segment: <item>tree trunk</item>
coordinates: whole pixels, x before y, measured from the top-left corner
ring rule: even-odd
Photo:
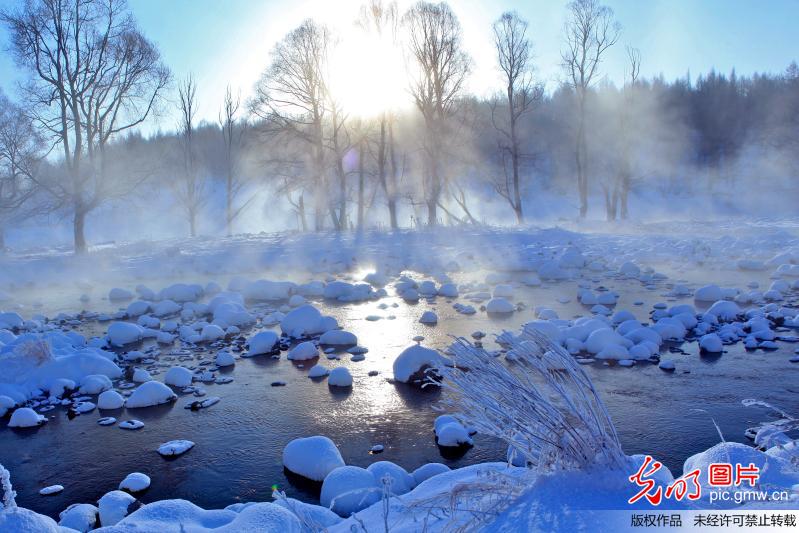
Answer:
[[[307,232],[308,230],[305,205],[304,200],[304,195],[300,194],[298,201],[298,215],[300,219],[301,226],[302,232]]]
[[[232,234],[232,223],[233,219],[232,206],[232,174],[228,171],[226,186],[226,233],[229,238]]]
[[[511,154],[512,160],[513,182],[513,200],[512,205],[519,225],[523,224],[524,220],[522,206],[520,187],[519,154],[519,145],[517,135],[517,128],[516,115],[514,111],[514,96],[513,85],[509,84],[507,92],[508,96],[508,104],[510,119],[510,127],[512,151]]]
[[[437,201],[431,200],[427,200],[428,216],[428,226],[437,226]]]
[[[365,208],[365,181],[364,158],[365,154],[364,145],[364,140],[362,139],[359,144],[359,151],[358,155],[359,159],[358,166],[358,201],[357,226],[360,231],[364,226]]]
[[[398,229],[397,210],[397,197],[398,183],[397,185],[398,172],[394,142],[393,124],[389,121],[388,128],[388,146],[391,170],[391,174],[388,189],[388,204],[390,219],[390,225],[393,231]]]
[[[630,186],[630,177],[628,174],[623,177],[621,186],[620,197],[620,218],[624,220],[628,219],[628,197]]]
[[[585,96],[584,89],[580,96],[579,111],[580,112],[576,156],[578,179],[578,189],[580,205],[579,215],[582,219],[586,218],[588,209],[588,194],[587,171],[587,156],[586,152],[587,144],[585,128]]]
[[[85,210],[81,207],[76,206],[73,221],[74,247],[75,254],[85,254],[88,250],[85,238],[85,222],[86,214]]]

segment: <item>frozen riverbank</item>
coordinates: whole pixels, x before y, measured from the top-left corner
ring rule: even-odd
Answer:
[[[741,399],[759,397],[790,410],[794,327],[797,310],[793,271],[797,240],[790,230],[746,226],[733,236],[721,234],[698,241],[612,234],[586,235],[557,230],[528,232],[442,230],[449,235],[429,239],[425,233],[403,233],[383,239],[378,235],[326,237],[315,244],[303,237],[269,237],[185,244],[180,249],[160,244],[134,254],[127,246],[97,253],[109,269],[90,282],[74,273],[81,264],[53,256],[11,259],[24,267],[6,285],[4,355],[18,357],[24,334],[50,336],[56,358],[87,351],[126,372],[138,368],[163,383],[171,366],[188,367],[192,390],[173,385],[179,405],[131,409],[111,414],[144,420],[145,428],[118,440],[127,470],[112,485],[142,464],[137,458],[169,440],[188,437],[198,445],[184,456],[171,461],[166,468],[181,469],[186,498],[214,509],[213,495],[191,492],[209,481],[195,474],[201,465],[218,464],[208,450],[225,449],[225,431],[255,425],[302,427],[302,435],[278,432],[271,461],[292,437],[329,433],[337,443],[358,441],[363,455],[344,453],[347,464],[365,466],[384,458],[411,470],[424,463],[442,461],[432,439],[431,406],[439,397],[400,392],[403,386],[385,381],[394,375],[394,359],[419,334],[426,344],[447,354],[451,334],[467,336],[478,331],[490,333],[483,342],[502,364],[514,365],[515,352],[493,342],[490,334],[531,328],[545,331],[583,363],[608,406],[628,453],[649,452],[677,471],[690,453],[674,453],[687,446],[700,452],[718,440],[709,417],[717,418],[727,438],[743,440],[743,429],[763,420],[767,412],[741,409]],[[53,443],[46,435],[59,426],[75,431],[118,431],[94,425],[98,410],[87,411],[68,422],[67,414],[97,403],[97,388],[80,393],[81,382],[99,371],[82,367],[82,375],[45,372],[32,378],[17,365],[5,391],[53,420],[39,430],[1,430],[40,449],[24,462],[58,462],[63,453],[35,443]],[[308,300],[369,351],[363,355],[345,345],[311,360],[275,361],[268,346],[262,356],[239,360],[257,331],[293,332],[299,326],[281,328],[281,318]],[[354,379],[348,391],[312,381],[305,373],[314,365],[348,368]],[[504,460],[502,449],[478,432],[468,462]],[[105,376],[125,398],[135,384],[132,374],[119,377],[111,367]],[[74,381],[75,393],[55,395],[64,406],[49,410],[55,379]],[[271,473],[252,499],[230,486],[226,492],[263,502],[275,480]],[[220,404],[196,411],[179,409],[182,405],[219,395]],[[263,444],[247,452],[238,441],[234,453],[250,469],[249,457],[263,452]],[[109,323],[139,323],[124,332],[137,342],[128,346]],[[234,353],[234,365],[224,371],[216,366],[216,354],[225,351]],[[510,312],[499,315],[483,311],[493,299],[507,301]],[[240,472],[217,465],[219,479],[240,479]],[[429,451],[407,453],[415,437],[425,439]],[[23,280],[56,268],[62,260],[67,267],[60,275]],[[154,484],[142,501],[156,500],[161,480],[154,474]],[[201,284],[177,286],[158,282],[168,276]],[[436,312],[437,325],[419,324],[424,311]],[[291,406],[293,415],[280,418],[262,414]],[[241,433],[243,442],[261,442],[262,435]],[[367,454],[375,443],[385,446],[384,456]],[[677,370],[670,374],[657,367],[669,359]],[[29,495],[37,482],[22,478],[21,484]],[[287,339],[274,348],[285,354],[293,342]],[[212,302],[226,288],[220,313]],[[716,346],[706,335],[717,335],[723,352],[712,349]],[[65,485],[64,497],[72,498],[66,479],[51,480]],[[163,428],[172,426],[182,434],[165,435]],[[220,377],[233,377],[233,383],[214,383]],[[312,324],[304,319],[298,323],[310,333]],[[57,332],[74,332],[54,343]],[[50,291],[60,295],[57,303],[47,299]],[[675,445],[661,448],[668,434]],[[41,308],[28,292],[41,295]],[[75,309],[88,307],[92,312],[75,314]],[[96,377],[91,386],[105,388]],[[115,338],[122,347],[106,345]],[[179,466],[198,457],[189,468]],[[202,419],[203,427],[188,429]],[[254,485],[242,484],[244,494]]]

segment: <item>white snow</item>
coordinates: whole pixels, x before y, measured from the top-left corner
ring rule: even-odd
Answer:
[[[323,481],[330,472],[337,468],[346,465],[337,447],[329,438],[322,436],[311,436],[313,437],[298,438],[289,442],[283,450],[283,465],[291,472],[315,481]]]
[[[253,356],[271,353],[275,348],[278,341],[278,335],[272,331],[261,331],[248,340],[248,345],[249,349],[246,355],[249,356]]]
[[[166,385],[157,381],[148,381],[138,386],[126,401],[126,408],[140,408],[158,405],[171,402],[177,399],[177,395]]]
[[[357,344],[357,337],[351,332],[336,329],[328,331],[321,335],[319,342],[321,344],[335,346],[348,346]]]
[[[413,479],[416,485],[420,484],[430,478],[443,473],[451,471],[449,467],[441,463],[428,463],[421,466],[412,472]]]
[[[89,504],[72,504],[59,514],[59,524],[61,527],[68,528],[84,533],[94,529],[99,510],[96,506]]]
[[[136,501],[134,497],[127,493],[119,490],[115,490],[107,493],[98,500],[98,506],[101,526],[113,526],[129,514],[129,505]]]
[[[306,341],[295,346],[287,353],[287,359],[292,360],[307,360],[315,358],[319,356],[319,352],[317,347],[312,341]]]
[[[373,474],[367,470],[356,466],[340,466],[326,476],[322,485],[320,500],[321,505],[330,509],[341,516],[346,516],[366,508],[380,500],[381,496],[381,487]]]
[[[493,314],[508,314],[514,312],[515,308],[513,304],[506,299],[501,297],[499,298],[492,298],[486,305],[486,312]]]
[[[438,368],[445,363],[445,359],[436,351],[419,345],[414,345],[405,349],[398,355],[393,364],[394,379],[400,382],[407,383],[414,375],[419,373],[423,368],[428,367],[433,369]]]
[[[175,457],[183,454],[187,452],[195,446],[195,443],[189,440],[172,440],[160,445],[157,450],[159,454],[165,457]]]
[[[151,481],[150,477],[145,474],[137,472],[134,472],[127,475],[119,485],[119,490],[126,490],[133,493],[143,491],[150,487]]]
[[[700,338],[699,343],[700,349],[705,352],[714,353],[718,353],[723,351],[723,344],[721,339],[718,335],[714,333],[710,333],[705,335]]]
[[[30,408],[23,407],[17,409],[12,413],[8,425],[9,427],[26,428],[37,427],[43,424],[47,421],[46,417],[40,415]]]
[[[120,347],[139,341],[144,337],[144,329],[139,325],[127,322],[115,322],[109,326],[107,336],[109,343],[115,346]]]
[[[330,370],[328,377],[328,385],[336,387],[351,387],[353,383],[352,377],[349,371],[346,367],[338,367]]]
[[[327,376],[329,373],[329,369],[321,364],[317,364],[310,368],[308,375],[309,378],[319,378]]]
[[[221,351],[216,354],[215,360],[215,364],[220,367],[226,367],[230,366],[235,365],[235,360],[234,355],[227,351]]]
[[[81,394],[90,395],[97,395],[114,387],[111,381],[106,375],[98,374],[93,374],[86,376],[80,380],[79,391]]]
[[[415,487],[416,483],[413,476],[406,471],[405,469],[394,463],[389,461],[378,461],[368,466],[367,471],[371,473],[382,486],[384,479],[388,482],[389,494],[398,495],[408,493]]]
[[[193,380],[193,375],[192,371],[184,367],[176,366],[168,370],[164,378],[164,383],[180,388],[184,388],[190,386]]]
[[[97,407],[100,409],[105,409],[110,410],[122,408],[124,406],[125,400],[119,393],[113,390],[107,390],[100,394],[98,398]]]

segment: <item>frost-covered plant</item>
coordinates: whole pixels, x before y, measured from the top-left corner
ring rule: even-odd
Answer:
[[[613,423],[590,379],[568,352],[537,331],[527,330],[517,337],[506,332],[497,339],[517,356],[512,363],[505,363],[463,338],[456,338],[450,349],[455,367],[442,369],[441,386],[452,391],[441,402],[444,407],[459,413],[464,422],[482,434],[491,435],[504,441],[526,460],[527,464],[541,471],[588,469],[597,466],[616,468],[622,466],[625,458]]]
[[[11,483],[10,474],[8,470],[4,468],[2,464],[0,464],[0,489],[2,492],[2,499],[0,502],[0,511],[4,510],[11,510],[16,509],[17,506],[15,500],[16,494]]]
[[[280,491],[273,487],[272,497],[274,500],[281,501],[284,507],[293,514],[299,520],[303,527],[303,531],[320,532],[325,531],[326,528],[322,525],[318,523],[305,511],[293,501],[289,499],[284,491]]]
[[[755,432],[756,444],[767,448],[774,445],[773,439],[778,435],[784,435],[792,431],[799,430],[799,419],[791,415],[785,411],[771,404],[761,400],[751,399],[743,399],[742,404],[747,407],[755,406],[764,407],[774,412],[781,417],[778,420],[765,422],[754,428]],[[770,438],[768,437],[759,442],[757,436],[766,428],[770,429]]]
[[[14,350],[14,355],[24,358],[32,362],[37,366],[40,366],[44,363],[53,359],[52,351],[50,344],[45,340],[40,338],[27,341],[18,345]]]

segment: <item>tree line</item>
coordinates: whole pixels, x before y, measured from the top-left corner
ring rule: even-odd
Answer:
[[[483,221],[474,208],[490,195],[499,200],[518,225],[536,217],[528,209],[531,198],[545,190],[560,190],[576,199],[576,215],[586,218],[592,198],[599,198],[606,220],[628,219],[631,191],[658,186],[695,190],[699,175],[705,187],[718,190],[741,176],[739,161],[756,150],[770,155],[781,176],[794,176],[799,118],[799,70],[795,63],[779,74],[727,75],[715,72],[671,81],[640,78],[642,53],[628,44],[622,49],[628,63],[620,86],[608,82],[601,69],[610,51],[621,47],[622,29],[612,10],[596,0],[575,0],[567,4],[561,55],[562,79],[555,91],[547,92],[536,70],[534,45],[529,23],[514,12],[502,13],[491,26],[497,72],[495,96],[479,99],[465,89],[473,66],[458,19],[447,3],[418,2],[403,14],[392,1],[368,0],[354,19],[354,29],[402,51],[402,61],[392,67],[404,71],[410,106],[398,108],[389,102],[376,114],[361,116],[336,91],[334,56],[341,37],[318,20],[308,19],[284,36],[274,47],[250,98],[244,101],[228,87],[216,123],[197,121],[198,101],[203,94],[192,75],[176,81],[155,44],[142,33],[124,0],[29,0],[0,14],[11,38],[10,51],[26,76],[15,101],[0,93],[0,249],[4,228],[46,212],[66,217],[72,222],[75,252],[86,252],[86,218],[101,206],[133,195],[145,185],[171,194],[185,219],[189,235],[195,236],[214,196],[224,195],[224,219],[218,230],[231,236],[241,215],[264,200],[256,194],[267,190],[268,206],[280,200],[293,209],[298,230],[347,230],[379,225],[394,229],[407,225],[476,224]],[[140,127],[157,112],[172,108],[179,119],[174,130],[143,137]]]

